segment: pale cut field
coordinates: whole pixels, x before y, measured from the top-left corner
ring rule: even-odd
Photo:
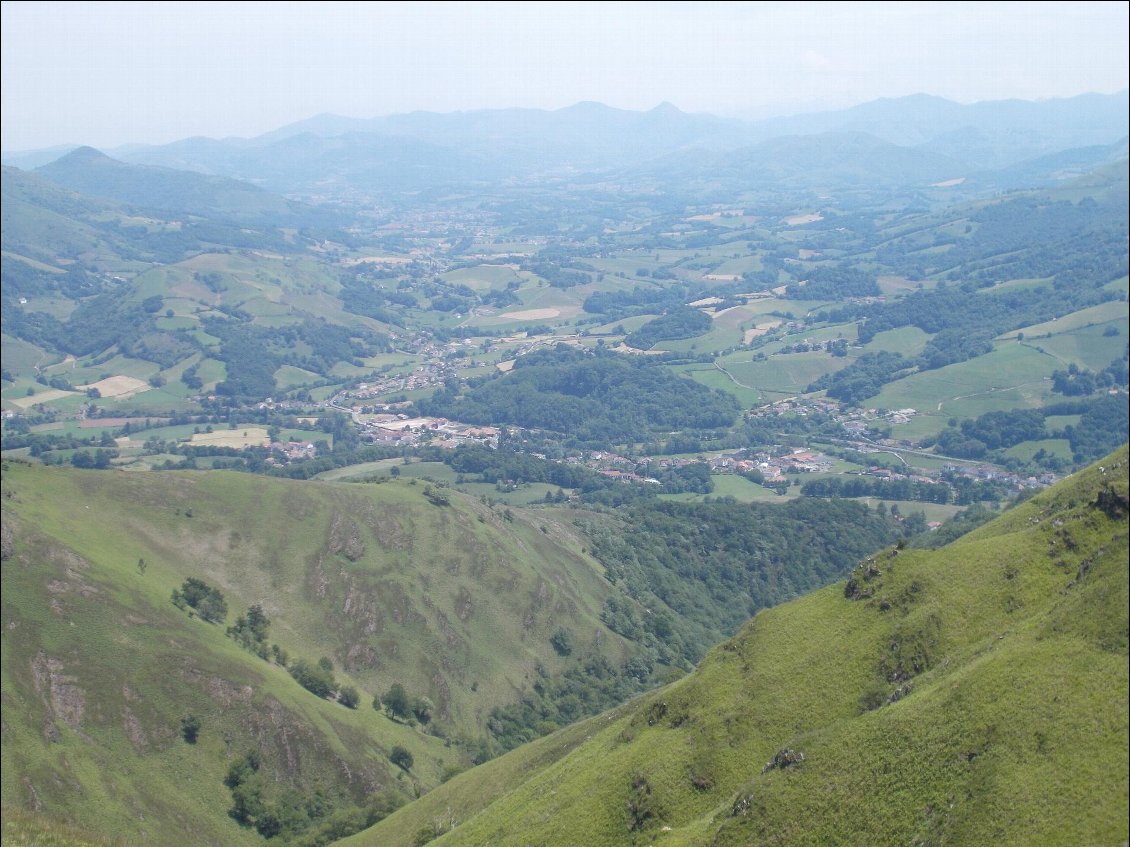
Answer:
[[[10,402],[22,409],[25,409],[37,404],[50,402],[56,400],[72,396],[75,393],[56,389],[49,389],[30,396],[12,399]]]
[[[561,313],[559,309],[553,308],[541,308],[537,309],[529,309],[521,311],[504,313],[498,317],[513,321],[514,320],[543,320],[558,317]]]
[[[270,442],[267,430],[262,427],[249,427],[232,430],[220,430],[209,433],[194,433],[191,438],[191,444],[239,448],[255,446],[267,446]]]
[[[138,378],[122,375],[116,375],[88,385],[78,386],[82,390],[97,389],[102,398],[124,398],[152,389],[149,383]]]

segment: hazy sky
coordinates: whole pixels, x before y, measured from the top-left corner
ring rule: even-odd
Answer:
[[[129,142],[161,143],[190,136],[253,136],[324,111],[362,118],[414,110],[449,111],[518,106],[554,109],[591,99],[621,108],[648,109],[666,100],[687,111],[733,114],[765,106],[780,114],[925,91],[962,102],[992,99],[1066,97],[1089,91],[1109,93],[1128,88],[1128,3],[954,3],[680,3],[570,3],[34,2],[5,0],[2,4],[2,148],[11,151],[75,142],[106,148]]]

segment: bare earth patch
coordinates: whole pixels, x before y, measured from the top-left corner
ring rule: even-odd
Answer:
[[[743,339],[743,343],[747,345],[751,343],[753,339],[765,334],[770,330],[775,328],[783,322],[779,320],[758,324],[756,327],[746,330]]]

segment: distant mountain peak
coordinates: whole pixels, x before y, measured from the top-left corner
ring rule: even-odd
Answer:
[[[114,161],[113,159],[95,148],[88,146],[80,146],[59,158],[57,162],[90,162],[106,160],[107,161]]]

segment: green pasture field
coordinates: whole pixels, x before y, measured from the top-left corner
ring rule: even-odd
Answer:
[[[748,272],[755,272],[761,270],[763,266],[760,256],[755,255],[747,255],[734,258],[730,258],[723,261],[713,269],[709,271],[710,274],[725,275],[741,275]]]
[[[4,258],[14,259],[38,270],[57,275],[65,274],[65,270],[54,265],[48,264],[26,256],[7,250],[2,250],[0,253]]]
[[[161,376],[164,377],[169,384],[179,381],[184,372],[201,361],[203,357],[201,353],[195,353],[190,356],[178,362],[171,367],[161,371]],[[183,386],[187,391],[187,387]]]
[[[892,506],[897,505],[900,514],[906,516],[920,512],[924,514],[927,521],[936,521],[943,522],[967,507],[950,504],[940,504],[903,500],[885,500],[881,498],[869,497],[850,498],[874,508],[881,504],[885,504],[888,509]]]
[[[740,327],[729,325],[730,321],[724,320],[713,323],[711,329],[702,335],[691,338],[658,341],[651,349],[671,352],[698,353],[718,352],[741,344],[743,339],[743,331]]]
[[[1004,292],[1009,292],[1017,290],[1029,290],[1049,287],[1053,281],[1049,278],[1030,278],[1028,279],[1017,279],[1005,281],[988,288],[978,290],[976,294],[980,295],[989,296]]]
[[[878,276],[877,281],[880,291],[887,296],[895,296],[907,294],[919,290],[927,290],[936,287],[936,280],[909,280],[903,277],[893,276]]]
[[[95,383],[108,376],[126,376],[143,380],[147,380],[159,372],[159,366],[152,362],[116,354],[111,358],[99,364],[90,364],[94,356],[86,357],[82,360],[71,360],[58,363],[50,368],[48,372],[52,375],[63,375],[75,386]]]
[[[3,362],[4,369],[15,376],[28,376],[34,374],[35,367],[45,365],[57,357],[48,353],[38,346],[6,334],[0,337],[0,358]]]
[[[910,326],[884,331],[876,334],[873,338],[865,347],[865,352],[876,352],[884,350],[901,354],[911,359],[923,351],[931,335],[916,327]]]
[[[364,478],[379,474],[387,475],[392,466],[403,466],[403,460],[399,458],[391,458],[357,464],[329,470],[316,475],[316,479],[327,481],[345,481]]]
[[[275,371],[274,378],[276,386],[280,391],[285,391],[308,384],[322,379],[322,375],[290,365],[283,365]]]
[[[587,264],[608,275],[603,282],[607,290],[616,290],[622,288],[630,290],[634,287],[661,287],[661,281],[654,280],[649,277],[636,277],[636,271],[640,268],[646,268],[649,272],[662,266],[662,263],[654,261],[653,254],[644,254],[630,256],[586,259]],[[618,275],[625,278],[622,281],[608,278]]]
[[[1050,415],[1045,418],[1045,427],[1047,431],[1052,432],[1063,429],[1067,426],[1077,426],[1082,419],[1082,415]]]
[[[393,352],[391,353],[380,353],[376,355],[362,360],[368,368],[379,370],[387,365],[393,368],[411,368],[417,365],[420,360],[417,356],[399,352]]]
[[[280,328],[294,325],[300,323],[300,319],[292,314],[288,314],[284,312],[276,314],[270,314],[257,317],[252,321],[253,325],[258,327],[275,328]]]
[[[371,369],[364,367],[359,367],[349,362],[339,361],[329,370],[327,375],[341,379],[351,379],[366,376],[371,373]]]
[[[206,358],[200,362],[197,375],[202,380],[204,392],[213,390],[215,386],[226,379],[226,364],[218,359]]]
[[[374,477],[392,478],[392,469],[397,467],[399,479],[444,483],[463,493],[513,506],[530,506],[544,503],[546,494],[555,495],[559,487],[543,483],[526,483],[511,491],[499,491],[493,483],[458,482],[458,474],[445,464],[437,462],[413,462],[406,465],[401,458],[391,458],[331,470],[318,475],[320,480],[352,481],[363,482]]]
[[[1124,330],[1127,319],[1127,306],[1125,302],[1110,301],[1083,309],[1057,319],[1025,327],[1020,330],[1008,332],[999,337],[1003,340],[1017,337],[1018,333],[1022,332],[1026,341],[1030,343],[1038,343],[1046,337],[1095,325],[1119,322]]]
[[[711,476],[714,484],[713,497],[719,497],[730,496],[740,502],[762,502],[783,503],[791,497],[778,495],[776,491],[765,487],[736,474],[715,474]]]
[[[1046,338],[1024,342],[1053,356],[1061,362],[1061,368],[1071,364],[1097,371],[1106,367],[1112,360],[1120,358],[1125,348],[1129,322],[1124,315],[1122,319],[1092,326],[1083,327],[1058,333]],[[1118,330],[1117,335],[1108,336],[1103,333],[1112,327]]]
[[[525,311],[531,309],[543,309],[552,308],[560,311],[562,317],[574,317],[583,313],[581,305],[584,298],[581,292],[570,289],[562,289],[551,286],[547,283],[540,283],[519,289],[518,296],[522,304],[508,307],[508,311]],[[537,319],[537,322],[553,323],[553,319],[549,320]]]
[[[1031,461],[1035,454],[1041,450],[1049,454],[1068,461],[1072,461],[1073,453],[1068,439],[1042,439],[1033,441],[1024,442],[1005,451],[1006,455],[1026,461]]]
[[[987,412],[1040,407],[1052,399],[1050,375],[1060,364],[1055,358],[1032,349],[1025,344],[1005,343],[990,353],[972,360],[912,375],[885,386],[879,394],[865,401],[865,407],[890,409],[913,408],[919,412],[909,424],[892,426],[895,436],[916,439],[943,429],[949,418],[975,418]]]
[[[198,322],[194,317],[173,315],[173,317],[167,317],[162,314],[155,319],[155,324],[157,329],[165,331],[176,331],[186,329],[192,329],[198,326]]]
[[[255,296],[240,304],[240,308],[255,317],[255,323],[262,323],[263,318],[271,318],[290,317],[293,323],[290,308],[286,305],[261,296]]]
[[[618,328],[622,327],[625,334],[633,332],[658,316],[656,315],[639,315],[625,318],[596,326],[590,327],[590,332],[598,334],[613,334],[617,333]]]
[[[29,299],[25,307],[27,312],[44,312],[61,321],[66,321],[77,306],[76,301],[61,297],[34,297]]]
[[[532,274],[519,272],[515,266],[505,265],[482,264],[469,268],[462,268],[442,274],[441,278],[450,283],[465,285],[475,291],[480,292],[505,288],[510,282],[526,283],[532,280]]]
[[[158,416],[169,412],[189,409],[195,405],[186,400],[189,389],[178,381],[169,383],[159,388],[149,388],[130,397],[104,399],[95,401],[98,407],[112,412],[117,409],[134,412],[141,416],[150,415]]]
[[[546,494],[553,496],[558,491],[558,487],[545,483],[530,483],[524,484],[512,491],[499,491],[493,483],[469,482],[454,484],[455,489],[472,496],[512,506],[535,506],[545,503]],[[567,496],[571,493],[569,489],[563,491]]]
[[[820,377],[846,367],[856,357],[851,355],[841,358],[822,352],[815,352],[772,355],[761,361],[753,360],[748,352],[734,354],[720,358],[719,363],[742,385],[763,392],[790,395],[802,394],[806,387]]]
[[[160,425],[149,429],[135,430],[131,438],[143,441],[154,437],[163,441],[188,441],[195,431],[204,432],[205,425],[184,424],[173,426],[166,426]]]
[[[731,377],[714,365],[699,363],[674,365],[669,368],[672,372],[687,376],[708,387],[724,391],[737,397],[743,408],[752,408],[762,400],[762,395],[758,390],[737,384]]]

